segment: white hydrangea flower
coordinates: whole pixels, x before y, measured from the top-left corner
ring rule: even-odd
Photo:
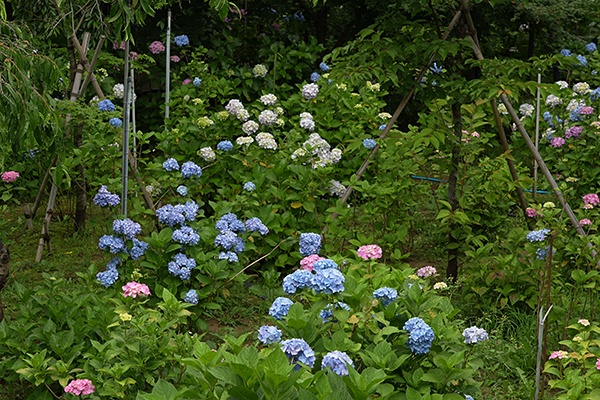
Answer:
[[[237,99],[231,99],[225,107],[228,113],[232,115],[237,116],[240,111],[245,109],[242,103]]]
[[[562,104],[563,100],[558,97],[554,95],[548,95],[546,99],[546,104],[551,107],[553,108],[554,107],[557,105]]]
[[[259,121],[262,125],[269,126],[273,125],[276,122],[277,118],[277,114],[270,110],[265,110],[260,113],[260,114],[258,118]]]
[[[307,130],[312,131],[315,129],[315,122],[311,119],[301,119],[300,124],[301,127]]]
[[[267,106],[271,106],[275,104],[277,101],[277,97],[273,94],[268,94],[260,97],[260,101],[265,105]]]
[[[576,83],[573,87],[574,92],[578,94],[583,95],[588,93],[591,92],[589,83],[584,82],[579,82],[581,83]]]
[[[252,72],[255,78],[259,77],[264,78],[268,72],[267,68],[262,64],[258,64],[253,68]]]
[[[124,85],[120,83],[113,85],[113,95],[116,97],[114,98],[123,99],[124,93]]]
[[[567,110],[568,112],[572,112],[576,110],[580,107],[581,107],[585,106],[585,102],[584,100],[580,100],[572,99],[567,106]]]
[[[535,109],[533,105],[528,103],[524,103],[526,104],[522,104],[519,108],[519,112],[525,117],[528,117],[532,115]]]
[[[567,82],[565,81],[558,81],[556,82],[555,82],[559,87],[561,90],[564,89],[568,88],[569,86]]]
[[[244,145],[248,146],[255,141],[254,140],[251,136],[243,136],[237,138],[236,143],[241,146]]]
[[[212,120],[207,117],[200,117],[197,121],[197,125],[202,129],[214,124],[214,123]]]
[[[392,117],[392,115],[386,112],[383,112],[378,114],[378,117],[382,119],[391,119]]]
[[[245,109],[241,109],[237,114],[237,116],[238,120],[246,122],[247,121],[249,117],[249,112]]]
[[[205,147],[201,149],[200,150],[200,154],[203,158],[205,161],[210,162],[214,161],[216,159],[216,155],[212,148],[210,147]]]
[[[254,134],[259,128],[259,124],[254,121],[251,120],[246,122],[242,125],[242,130],[248,135]]]
[[[313,120],[313,116],[309,113],[308,112],[304,112],[300,114],[300,118],[303,119],[308,119]]]

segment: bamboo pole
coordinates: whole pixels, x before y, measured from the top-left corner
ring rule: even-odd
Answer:
[[[96,79],[94,74],[88,71],[82,86],[79,92],[79,97],[83,96],[88,85],[91,80],[94,88],[99,87],[99,85]],[[101,35],[100,39],[93,56],[89,66],[89,71],[93,71],[98,58],[100,52],[107,36]],[[102,98],[99,94],[99,96],[101,99],[105,97],[100,89],[99,93],[102,94]]]
[[[538,82],[536,97],[536,109],[535,132],[535,145],[536,149],[539,149],[539,139],[540,117],[540,89],[539,85],[541,84],[541,74],[538,74],[537,84]],[[533,194],[533,198],[535,201],[537,194],[537,190],[538,168],[537,161],[534,160],[534,173]]]
[[[88,74],[91,75],[90,79],[93,87],[100,98],[105,98],[92,70],[88,58],[87,60],[86,51],[87,47],[82,47],[77,38],[76,35],[72,35],[72,40],[78,53],[80,59],[79,62],[81,63]],[[83,35],[90,35],[87,32]]]
[[[386,138],[393,125],[410,100],[416,89],[416,85],[414,85],[409,92],[403,99],[387,124],[379,138],[381,140]],[[356,173],[356,180],[359,181],[366,170],[371,158],[377,153],[380,147],[378,143],[372,150]],[[437,52],[433,52],[430,56],[428,62],[421,70],[415,82],[420,82],[424,76],[437,54]],[[458,11],[448,26],[441,40],[446,40],[449,34],[456,24],[462,12]],[[342,204],[346,204],[349,197],[353,190],[352,186],[350,184],[342,197]],[[332,215],[332,221],[336,219],[339,215],[336,211]]]
[[[45,243],[48,248],[48,252],[51,252],[50,238],[49,231],[49,226],[52,216],[57,194],[58,187],[53,183],[48,204],[45,218],[43,224],[42,231],[38,245],[38,248],[36,256],[36,263],[41,261]]]

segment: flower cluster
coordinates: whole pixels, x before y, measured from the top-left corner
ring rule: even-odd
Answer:
[[[310,271],[303,269],[294,271],[292,274],[286,276],[283,281],[283,288],[285,292],[289,295],[295,294],[297,289],[303,289],[308,288],[309,290],[312,286],[312,281],[313,275]]]
[[[285,297],[278,297],[271,306],[269,310],[269,315],[270,315],[277,320],[281,320],[288,315],[289,309],[293,304],[291,300]]]
[[[465,338],[464,343],[470,344],[474,344],[488,340],[488,334],[485,330],[481,328],[477,328],[475,325],[471,327],[467,328],[463,331],[463,337]]]
[[[255,190],[256,188],[255,184],[252,182],[246,182],[243,187],[243,189],[249,192],[251,192]]]
[[[250,232],[258,232],[262,235],[268,234],[269,233],[269,229],[262,222],[258,217],[254,217],[246,221],[246,229]]]
[[[103,100],[98,103],[98,107],[99,111],[106,111],[111,112],[115,111],[115,106],[110,100],[106,99],[104,100]]]
[[[328,182],[332,185],[328,188],[332,196],[337,196],[341,198],[345,193],[347,189],[345,186],[338,181],[334,180],[330,180],[332,181]]]
[[[181,174],[183,178],[189,178],[193,176],[201,177],[202,173],[202,169],[192,161],[186,161],[181,167]]]
[[[535,109],[533,105],[526,103],[524,104],[523,104],[519,107],[519,111],[523,117],[528,117],[532,115]]]
[[[164,51],[165,51],[165,46],[159,41],[154,41],[149,45],[149,49],[152,54],[158,54]]]
[[[592,209],[592,208],[600,203],[600,199],[598,195],[594,193],[592,193],[583,196],[584,208],[587,209]]]
[[[264,149],[275,150],[277,149],[277,144],[272,134],[265,132],[261,132],[256,136],[256,140],[259,146],[260,147]]]
[[[272,106],[276,103],[278,99],[277,98],[274,94],[268,94],[260,97],[260,101],[266,106]]]
[[[321,246],[321,236],[315,233],[300,233],[300,254],[304,257],[319,253]]]
[[[302,259],[300,262],[301,267],[305,270],[313,272],[314,268],[314,263],[317,261],[325,259],[326,258],[318,256],[318,254],[312,254]]]
[[[331,164],[334,164],[340,161],[342,153],[340,149],[334,148],[332,151],[330,144],[325,140],[321,138],[319,134],[315,133],[312,133],[307,141],[304,142],[303,146],[294,152],[291,157],[293,159],[310,155],[309,159],[313,167],[313,168],[324,167]]]
[[[129,240],[133,240],[134,236],[141,233],[141,225],[138,223],[136,223],[129,219],[122,220],[113,220],[113,232],[117,234],[121,234],[125,236]]]
[[[569,139],[569,138],[573,137],[578,139],[581,138],[581,134],[583,130],[584,129],[580,126],[576,126],[572,127],[567,131],[565,135],[565,139]]]
[[[340,292],[344,291],[344,286],[345,278],[339,270],[335,269],[327,269],[320,271],[313,276],[311,282],[312,288],[316,293],[320,293],[331,294]]]
[[[210,162],[215,161],[216,157],[216,153],[214,151],[211,147],[205,147],[201,149],[200,150],[200,154],[203,159],[207,162]]]
[[[392,288],[387,287],[383,287],[378,289],[373,292],[373,297],[379,300],[383,303],[384,306],[387,306],[397,299],[398,295],[396,290]]]
[[[143,295],[150,296],[150,291],[147,285],[139,283],[134,281],[128,283],[122,287],[124,297],[131,297],[135,298],[139,295]]]
[[[547,256],[550,249],[550,247],[549,246],[545,246],[547,247],[537,249],[536,252],[536,256],[538,260],[545,260]],[[553,255],[555,253],[555,249],[553,247],[552,252]]]
[[[543,241],[546,239],[546,235],[550,233],[550,229],[542,229],[538,230],[535,230],[528,233],[526,237],[530,242]]]
[[[180,47],[184,46],[185,45],[189,45],[189,39],[187,35],[181,35],[179,36],[175,36],[174,39],[175,44],[176,44]]]
[[[313,83],[305,85],[304,85],[302,89],[302,93],[303,97],[307,100],[315,99],[317,96],[319,92],[319,88],[317,84]]]
[[[258,338],[262,343],[267,344],[277,343],[281,340],[282,332],[274,326],[264,325],[259,328],[258,334]]]
[[[4,182],[8,183],[13,182],[20,176],[18,172],[12,171],[8,171],[3,173],[2,172],[1,178]]]
[[[552,359],[561,359],[568,358],[569,356],[568,352],[564,351],[554,351],[549,357],[550,361]]]
[[[259,127],[259,124],[252,120],[250,120],[245,122],[242,126],[243,131],[246,135],[250,135],[255,134]]]
[[[252,72],[255,78],[259,77],[263,78],[267,75],[268,71],[266,67],[262,64],[258,64],[253,68]]]
[[[170,171],[179,170],[180,168],[178,162],[174,158],[170,158],[163,162],[163,167],[166,171]]]
[[[180,194],[182,196],[186,196],[188,192],[187,187],[182,185],[179,185],[176,190],[178,194]]]
[[[103,185],[93,199],[93,202],[97,205],[101,207],[111,206],[115,206],[120,203],[120,199],[119,195],[110,193],[107,189],[107,185]]]
[[[78,379],[70,382],[65,388],[65,393],[70,393],[77,396],[82,395],[88,395],[94,393],[95,387],[89,379]]]
[[[323,358],[321,370],[330,367],[333,372],[340,376],[345,376],[349,375],[348,370],[348,365],[355,367],[352,361],[346,353],[336,350],[331,352],[330,352]]]
[[[437,276],[437,272],[435,268],[432,266],[426,266],[417,270],[417,276],[424,278],[426,278],[432,276]]]
[[[199,128],[204,129],[214,124],[214,121],[209,118],[205,116],[198,118],[198,120],[196,122]]]
[[[156,210],[157,215],[160,223],[166,224],[173,228],[178,225],[185,225],[185,221],[194,221],[198,210],[198,206],[194,201],[189,201],[184,204],[178,204],[174,206],[170,204],[168,204]]]
[[[226,151],[230,151],[233,149],[233,145],[231,141],[225,140],[226,141],[222,141],[217,144],[217,150]]]
[[[182,227],[174,231],[172,235],[172,240],[173,240],[182,244],[193,245],[199,244],[200,236],[196,232],[196,230],[190,227],[186,226],[182,226]]]
[[[363,141],[363,145],[365,148],[370,150],[376,147],[377,146],[377,142],[373,139],[364,139]]]
[[[405,330],[409,333],[409,338],[406,344],[413,354],[417,355],[421,354],[425,354],[429,352],[432,343],[435,337],[434,332],[429,325],[426,324],[421,318],[413,317],[406,322],[403,328]]]
[[[316,358],[313,351],[308,344],[304,339],[300,339],[294,338],[285,341],[281,343],[281,348],[288,358],[291,364],[295,364],[295,370],[298,370],[302,367],[296,363],[300,362],[312,368],[316,360]]]
[[[116,118],[112,118],[109,120],[109,124],[113,126],[118,128],[122,126],[122,124],[123,124],[121,119],[114,117]]]
[[[436,290],[440,290],[445,289],[449,286],[444,282],[438,282],[434,284],[433,289]]]
[[[374,259],[378,259],[382,257],[382,250],[378,245],[372,244],[374,245],[365,245],[360,247],[357,251],[357,253],[358,257],[362,258],[365,260]]]
[[[196,260],[192,258],[188,258],[185,254],[181,253],[177,253],[174,257],[172,261],[168,265],[168,272],[173,275],[178,277],[183,280],[188,280],[191,275],[191,270],[196,267]]]
[[[276,113],[270,110],[265,110],[260,113],[260,114],[258,118],[260,124],[267,126],[270,126],[276,123],[278,116]]]
[[[328,304],[319,314],[319,318],[323,318],[323,323],[327,323],[330,319],[334,323],[338,321],[333,318],[333,309],[336,308],[340,308],[345,310],[349,312],[351,312],[351,310],[348,305],[342,302],[338,302],[334,305],[335,304]]]
[[[199,301],[199,297],[197,293],[194,289],[190,289],[185,295],[184,300],[186,302],[195,305],[197,305]]]

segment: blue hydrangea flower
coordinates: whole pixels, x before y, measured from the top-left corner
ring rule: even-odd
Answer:
[[[177,270],[173,267],[176,266],[180,268],[185,267],[191,270],[195,268],[197,264],[196,265],[196,260],[193,258],[189,258],[183,253],[179,253],[174,256],[173,261],[170,262],[169,265],[174,271]],[[170,265],[173,264],[173,266]]]
[[[545,246],[547,247],[537,249],[536,251],[537,259],[541,260],[545,260],[547,256],[550,249],[550,247],[549,246]],[[552,254],[554,255],[555,251],[554,247],[552,250]]]
[[[227,260],[230,262],[238,262],[239,260],[238,256],[235,252],[231,251],[227,251],[229,252],[220,252],[218,258],[223,260]]]
[[[191,161],[187,161],[189,162],[184,163],[181,168],[181,173],[183,178],[189,178],[194,175],[198,177],[201,177],[202,173],[202,169],[194,163]]]
[[[333,260],[327,259],[317,260],[313,265],[313,267],[315,272],[319,272],[328,269],[337,269],[338,267],[337,262],[336,264]]]
[[[126,239],[132,240],[136,234],[141,233],[141,225],[138,223],[136,223],[129,219],[122,220],[113,220],[113,232],[116,234],[120,234],[125,235]]]
[[[585,46],[586,50],[590,52],[593,52],[597,50],[597,47],[595,43],[591,42]]]
[[[192,227],[184,226],[179,229],[174,231],[172,235],[173,240],[182,244],[195,245],[199,243],[200,237]]]
[[[316,273],[318,274],[313,275],[311,282],[312,287],[315,292],[318,293],[332,294],[344,291],[344,285],[345,279],[343,275],[339,270],[335,269],[327,269]]]
[[[471,344],[475,344],[484,341],[488,340],[488,334],[485,330],[481,328],[477,328],[475,325],[471,327],[467,328],[463,331],[463,337],[465,338],[464,343]]]
[[[329,85],[334,81],[332,79],[328,79],[327,84]]]
[[[312,82],[317,82],[320,78],[320,74],[316,73],[318,72],[314,72],[312,73],[310,78]]]
[[[465,395],[465,400],[474,400],[474,398],[470,395]]]
[[[189,39],[187,35],[182,35],[174,37],[174,42],[180,47],[184,46],[185,45],[189,45]]]
[[[107,265],[107,269],[112,268],[117,268],[122,262],[122,260],[117,256],[115,256]]]
[[[101,283],[106,287],[108,287],[115,283],[118,280],[119,274],[116,268],[112,267],[114,268],[107,268],[105,271],[97,273],[97,280]]]
[[[231,151],[233,149],[233,145],[231,141],[225,140],[226,141],[222,141],[217,144],[217,150],[227,151]]]
[[[374,291],[373,296],[375,298],[382,302],[384,306],[387,306],[393,302],[398,297],[397,292],[395,289],[387,287],[383,287]]]
[[[314,254],[318,254],[320,250],[321,244],[321,236],[315,233],[300,233],[300,254],[305,257]]]
[[[264,325],[259,328],[258,334],[258,338],[262,343],[267,344],[276,343],[281,340],[282,332],[274,326]]]
[[[549,111],[545,111],[543,115],[543,117],[544,121],[549,122],[551,122],[553,117],[551,113]]]
[[[186,196],[188,192],[187,187],[183,185],[181,185],[176,188],[178,189],[176,189],[179,194],[183,196]]]
[[[237,218],[236,214],[232,213],[228,213],[221,217],[221,220],[223,220],[229,223],[231,223],[237,220]]]
[[[111,235],[103,235],[99,240],[99,245],[100,249],[104,250],[108,250],[114,254],[121,252],[125,252],[126,250],[125,244],[123,238]]]
[[[235,253],[239,254],[240,253],[244,251],[245,251],[246,247],[245,246],[245,242],[243,238],[237,237],[236,240],[236,244],[233,249]]]
[[[199,301],[199,297],[197,293],[194,289],[191,289],[185,294],[184,301],[191,304],[197,305]]]
[[[296,290],[299,289],[311,288],[313,274],[310,271],[301,269],[303,270],[297,270],[293,273],[285,277],[283,281],[283,288],[285,292],[289,295],[295,294]]]
[[[236,234],[230,230],[228,230],[216,236],[215,240],[214,242],[216,246],[221,246],[227,250],[229,250],[233,248],[237,243],[237,238],[238,238]]]
[[[281,320],[287,316],[289,309],[293,303],[291,300],[285,297],[278,297],[273,303],[269,310],[269,315],[270,315],[277,320]]]
[[[441,74],[443,70],[443,66],[437,66],[437,63],[434,62],[433,65],[434,66],[430,68],[431,72],[435,73],[436,74]]]
[[[333,372],[340,376],[345,376],[349,375],[348,369],[348,365],[354,366],[353,362],[346,353],[336,350],[326,354],[322,361],[322,370],[328,367],[330,367]]]
[[[578,61],[579,61],[581,66],[586,67],[588,64],[587,58],[586,57],[582,55],[579,55],[576,57]]]
[[[269,233],[269,229],[262,222],[257,216],[246,221],[246,228],[249,232],[253,232],[257,231],[262,235],[268,234]]]
[[[189,280],[189,279],[191,275],[191,271],[189,268],[185,267],[181,267],[179,273],[179,277],[184,281]]]
[[[103,185],[95,196],[93,202],[97,205],[101,207],[111,206],[115,206],[120,203],[120,199],[119,195],[110,193],[107,189],[107,185]]]
[[[572,56],[572,52],[570,50],[566,49],[562,49],[560,52],[563,56],[570,57]]]
[[[319,65],[319,69],[320,67],[321,71],[326,72],[330,70],[330,67],[326,64],[323,62],[322,61]]]
[[[118,128],[122,126],[122,120],[118,118],[112,118],[109,120],[109,124],[113,126]]]
[[[255,184],[252,182],[248,182],[244,184],[243,189],[249,192],[251,192],[255,190],[256,188]]]
[[[546,235],[550,233],[550,229],[542,229],[538,230],[535,230],[528,233],[526,237],[530,242],[543,241],[546,239]]]
[[[98,107],[99,111],[107,111],[111,112],[115,111],[115,106],[110,100],[106,99],[104,100],[103,100],[98,103]]]
[[[132,248],[128,251],[129,254],[133,260],[137,260],[142,257],[145,252],[148,248],[149,247],[148,243],[139,240],[134,238],[133,240],[133,244]]]
[[[433,330],[420,318],[416,317],[413,317],[406,322],[403,328],[405,330],[409,333],[409,339],[406,344],[413,354],[417,355],[421,354],[425,354],[429,352],[432,343],[435,337]]]
[[[379,126],[379,130],[383,130],[385,129],[387,125],[385,124],[383,124]]]
[[[304,17],[302,12],[297,12],[293,14],[294,19],[299,22],[301,22],[305,20],[305,17]]]
[[[316,358],[313,351],[308,344],[304,339],[294,339],[287,340],[281,343],[281,348],[284,352],[290,361],[290,364],[295,364],[294,370],[297,371],[301,369],[301,366],[296,363],[300,362],[312,368],[316,360]]]
[[[340,308],[344,309],[349,312],[351,312],[351,310],[348,305],[342,302],[338,302],[335,306],[333,304],[329,304],[320,312],[319,317],[323,319],[323,323],[327,323],[330,319],[333,323],[337,322],[333,316],[333,309],[336,308]]]
[[[163,168],[167,171],[179,170],[179,165],[177,161],[173,158],[170,158],[163,162]]]
[[[175,206],[168,204],[156,210],[157,215],[160,223],[166,224],[172,227],[179,225],[184,224],[186,220],[186,216],[184,214],[185,210],[185,206],[179,204]],[[195,217],[195,214],[192,216]]]
[[[363,145],[365,148],[370,150],[374,148],[377,144],[375,140],[373,139],[364,139],[363,141]]]
[[[600,87],[598,87],[591,92],[590,93],[590,99],[591,101],[595,101],[596,99],[600,98]]]
[[[199,87],[200,86],[202,81],[199,77],[195,77],[193,80],[193,84],[195,87]]]

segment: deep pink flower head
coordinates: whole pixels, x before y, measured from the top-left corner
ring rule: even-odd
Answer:
[[[7,183],[15,181],[20,176],[18,172],[12,171],[7,171],[9,172],[5,172],[1,175],[1,179]]]
[[[311,271],[311,273],[314,269],[313,264],[317,261],[325,259],[324,257],[321,257],[317,254],[313,254],[306,257],[300,261],[301,267],[305,270]]]
[[[65,393],[71,393],[75,395],[86,395],[94,393],[95,387],[89,379],[77,379],[79,380],[74,380],[69,383],[65,388]]]
[[[150,295],[150,293],[149,289],[147,285],[135,282],[129,282],[124,286],[122,287],[124,296],[125,297],[131,296],[131,297],[135,298],[139,295]]]
[[[563,359],[568,357],[569,356],[567,352],[565,351],[554,351],[549,357],[549,359]]]
[[[579,109],[579,113],[583,115],[592,115],[594,111],[593,107],[588,106],[584,106]]]
[[[174,55],[170,57],[171,61],[176,62],[176,63],[180,61],[180,57],[176,55]]]
[[[597,194],[591,193],[593,194],[588,194],[584,196],[583,197],[583,201],[586,205],[589,204],[593,206],[594,206],[600,203],[600,200]]]
[[[118,49],[125,50],[126,46],[126,43],[123,41],[120,42],[120,45],[118,45],[116,39],[113,43],[113,49]]]
[[[551,140],[550,145],[553,147],[557,147],[555,148],[562,147],[565,143],[565,139],[561,137],[555,137]]]
[[[149,48],[151,52],[151,53],[156,54],[160,53],[164,51],[165,51],[165,46],[159,41],[155,41],[150,44]]]
[[[374,245],[367,245],[360,247],[357,251],[357,255],[362,258],[366,260],[371,259],[378,259],[382,257],[382,250],[378,245],[372,244]]]
[[[591,220],[590,220],[586,218],[580,221],[580,224],[581,226],[590,225],[592,224]]]
[[[192,80],[188,78],[186,79],[181,83],[184,85],[186,85],[192,82]]]
[[[542,214],[538,213],[536,209],[531,207],[530,207],[526,209],[526,213],[528,217],[544,216]]]
[[[600,370],[600,358],[598,358],[596,364],[597,371],[598,370]]]

